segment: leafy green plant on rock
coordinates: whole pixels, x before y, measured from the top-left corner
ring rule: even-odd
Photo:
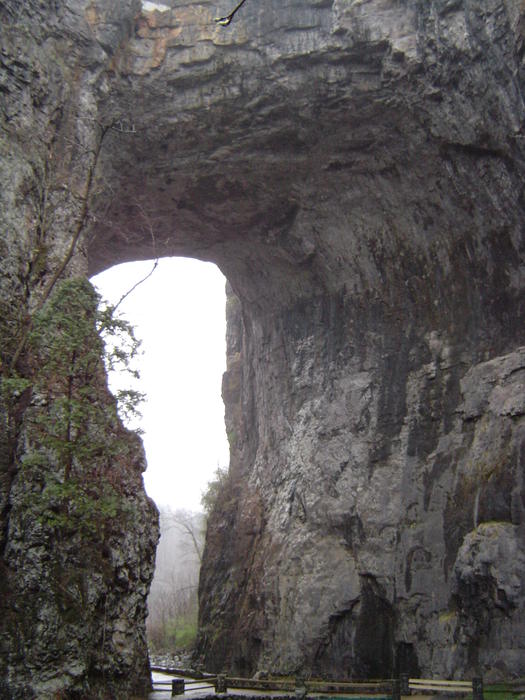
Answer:
[[[117,367],[136,376],[132,363],[140,346],[130,325],[107,308],[99,309],[99,295],[85,278],[73,278],[60,283],[44,306],[35,314],[28,343],[31,354],[31,404],[25,414],[27,441],[21,472],[32,514],[45,527],[64,534],[77,532],[85,536],[103,536],[107,525],[114,519],[125,515],[120,494],[121,484],[119,468],[125,464],[135,446],[133,436],[119,423],[119,404],[107,390],[104,363],[113,368]],[[142,396],[138,391],[124,391],[125,399],[122,414],[136,413]],[[5,390],[18,391],[28,386],[29,379],[12,378],[4,381]],[[105,342],[100,334],[111,340]]]
[[[208,518],[214,510],[220,498],[223,497],[231,483],[231,480],[228,468],[217,466],[215,473],[215,477],[209,481],[205,490],[201,496],[201,503]]]
[[[31,508],[41,524],[48,528],[59,531],[63,534],[78,534],[85,538],[96,538],[100,535],[105,536],[104,526],[117,516],[122,510],[118,493],[111,485],[103,484],[90,484],[77,477],[65,482],[51,480],[34,500]]]

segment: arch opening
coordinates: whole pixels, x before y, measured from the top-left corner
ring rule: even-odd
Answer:
[[[173,258],[159,260],[153,274],[135,289],[118,308],[133,325],[142,344],[142,356],[137,366],[141,376],[135,387],[146,395],[141,411],[142,419],[138,425],[142,433],[148,464],[144,477],[147,492],[157,504],[192,510],[200,509],[200,493],[218,466],[228,466],[229,456],[224,420],[224,406],[221,396],[222,376],[226,368],[225,278],[214,265],[192,259]],[[152,270],[153,261],[120,265],[91,278],[104,300],[114,305]],[[110,386],[118,387],[118,376],[110,376]]]
[[[455,60],[445,52],[437,74],[423,47],[432,53],[426,10],[404,7],[386,17],[320,3],[317,30],[309,36],[309,10],[301,4],[287,20],[302,26],[291,33],[278,21],[282,6],[271,2],[264,12],[247,3],[246,19],[254,35],[233,34],[225,44],[205,36],[199,16],[187,17],[195,31],[189,53],[161,54],[158,66],[143,61],[145,40],[162,47],[163,28],[152,22],[132,42],[125,67],[135,79],[115,83],[119,108],[140,117],[141,139],[111,132],[100,160],[113,192],[100,192],[96,203],[105,214],[94,223],[86,257],[93,272],[112,262],[168,254],[190,255],[215,262],[227,277],[237,298],[229,307],[228,358],[225,391],[233,479],[212,519],[201,589],[199,652],[209,669],[251,673],[269,667],[291,674],[301,667],[334,674],[345,654],[345,639],[355,633],[365,639],[368,591],[384,616],[385,642],[379,665],[388,676],[396,664],[399,643],[413,644],[414,631],[398,619],[412,616],[426,581],[420,573],[421,590],[412,593],[410,532],[383,494],[402,491],[405,480],[421,483],[424,472],[441,473],[434,461],[442,436],[452,430],[461,402],[461,378],[467,365],[510,351],[523,341],[520,264],[522,246],[519,158],[510,166],[506,144],[515,120],[505,98],[488,111],[471,73],[469,119],[462,119],[464,85],[454,81]],[[460,663],[441,648],[440,632],[426,621],[413,662],[421,668]],[[428,542],[428,551],[448,547],[447,561],[455,561],[464,528],[451,505],[440,543]],[[441,610],[448,604],[449,570],[441,578]],[[409,570],[407,598],[392,600],[404,584],[398,571]],[[438,380],[427,386],[424,368],[435,362]],[[269,35],[272,47],[261,61],[256,49]],[[417,510],[418,533],[426,540],[425,517]],[[369,551],[380,541],[386,556],[376,559]],[[482,71],[493,76],[487,44]],[[494,260],[505,259],[512,271],[506,276]],[[329,621],[348,620],[348,635]],[[507,73],[508,94],[515,94],[514,78]],[[116,102],[106,104],[109,119]],[[181,111],[173,113],[175,95]]]
[[[110,390],[131,388],[145,395],[139,416],[130,427],[140,430],[147,463],[144,479],[146,491],[159,508],[160,539],[157,548],[154,573],[148,598],[147,636],[152,663],[170,657],[172,666],[190,665],[188,655],[196,638],[198,607],[198,581],[204,545],[206,518],[202,497],[219,469],[225,474],[229,465],[229,448],[226,434],[221,386],[226,364],[226,305],[225,278],[214,265],[187,258],[164,258],[160,260],[121,264],[91,278],[105,304],[115,305],[131,290],[117,309],[132,325],[142,344],[142,353],[135,365],[140,375],[130,386],[130,376],[123,377],[117,372],[108,372]]]

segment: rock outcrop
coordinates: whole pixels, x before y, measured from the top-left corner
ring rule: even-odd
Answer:
[[[228,2],[172,2],[157,7],[128,0],[111,4],[86,0],[13,3],[0,1],[3,39],[3,197],[2,362],[5,368],[17,353],[20,325],[42,297],[63,261],[66,274],[92,274],[118,262],[162,255],[186,255],[216,262],[229,279],[228,369],[223,385],[231,450],[230,476],[210,523],[201,586],[200,655],[210,670],[299,672],[338,676],[384,676],[403,670],[452,676],[525,674],[523,597],[524,421],[523,191],[524,153],[523,59],[525,10],[519,0],[368,0],[248,0],[227,29],[212,20],[232,9]],[[17,467],[24,451],[23,409],[3,467],[3,551],[18,587],[21,562],[9,558]],[[15,646],[9,625],[3,627],[10,668],[19,670],[28,646]],[[138,552],[131,569],[149,568],[150,551]],[[48,599],[34,596],[34,607],[44,610]],[[82,670],[79,685],[95,674]],[[19,372],[30,362],[22,352]]]
[[[1,698],[127,698],[144,694],[151,684],[145,628],[147,594],[152,576],[158,531],[156,507],[145,495],[141,474],[146,464],[141,440],[121,426],[104,377],[100,341],[95,328],[96,296],[85,279],[87,268],[83,248],[97,159],[105,127],[99,123],[94,85],[108,69],[108,55],[130,31],[132,3],[111,3],[104,23],[96,26],[93,3],[68,2],[0,2],[1,47],[0,100],[1,135],[0,346],[0,690]],[[65,276],[73,280],[63,287]]]

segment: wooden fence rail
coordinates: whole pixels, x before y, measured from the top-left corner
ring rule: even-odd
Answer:
[[[295,697],[302,697],[310,693],[334,693],[339,695],[352,694],[372,695],[383,694],[390,696],[392,692],[392,681],[348,682],[314,680],[314,681],[295,678],[282,680],[266,679],[249,679],[218,675],[216,687],[222,689],[216,691],[224,693],[228,689],[266,691],[276,691],[294,693]]]
[[[231,677],[221,674],[215,676],[207,676],[197,679],[178,678],[165,681],[153,681],[154,690],[171,685],[172,697],[183,694],[187,690],[203,690],[213,688],[216,694],[224,694],[229,690],[277,691],[283,693],[293,693],[296,699],[300,699],[311,693],[329,693],[343,696],[352,694],[369,695],[386,695],[395,700],[401,700],[401,696],[410,695],[412,691],[419,692],[429,691],[433,693],[472,693],[473,700],[483,700],[483,682],[481,678],[476,678],[471,681],[458,681],[410,678],[405,673],[399,679],[363,682],[312,681],[299,678],[282,680],[266,679],[254,679]]]
[[[406,674],[401,676],[401,690],[402,694],[409,694],[412,690],[420,692],[424,691],[456,693],[472,693],[473,700],[483,700],[483,682],[482,678],[475,678],[471,681],[442,680],[434,679],[409,678]]]
[[[230,690],[241,690],[274,691],[293,694],[295,698],[303,698],[309,693],[336,693],[340,695],[350,694],[371,695],[381,694],[390,697],[398,698],[393,690],[400,681],[386,681],[364,682],[343,682],[305,681],[301,679],[273,680],[251,679],[225,676],[221,674],[215,677],[209,676],[204,678],[191,680],[180,678],[165,681],[159,680],[153,681],[153,690],[166,690],[171,687],[172,697],[183,694],[188,690],[201,690],[213,688],[216,693],[223,694]]]

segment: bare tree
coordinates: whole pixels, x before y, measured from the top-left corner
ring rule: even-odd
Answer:
[[[161,537],[157,551],[156,568],[148,601],[149,613],[147,624],[149,641],[154,651],[172,651],[190,644],[196,632],[198,605],[197,592],[200,567],[204,541],[204,531],[205,519],[204,514],[161,507],[160,512]]]
[[[172,529],[177,530],[190,544],[201,565],[204,543],[204,533],[205,523],[203,514],[180,509],[175,511],[167,510],[164,515],[166,532]]]

